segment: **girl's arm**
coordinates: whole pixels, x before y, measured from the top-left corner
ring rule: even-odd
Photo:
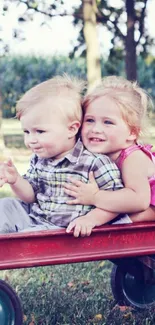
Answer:
[[[94,200],[96,206],[101,208],[101,200],[102,202],[102,208],[104,207],[105,210],[113,211],[123,213],[129,213],[143,211],[149,207],[150,203],[150,195],[151,197],[150,185],[148,179],[148,157],[142,152],[138,150],[134,152],[129,156],[126,159],[123,163],[122,170],[122,178],[125,188],[120,190],[112,192],[113,193],[108,192],[104,192],[103,196],[101,195],[101,191],[97,192]]]
[[[148,179],[148,157],[144,155],[144,153],[140,151],[134,151],[131,155],[127,157],[123,164],[122,173],[122,177],[125,188],[115,191],[107,191],[99,190],[95,181],[91,174],[91,182],[88,184],[84,184],[79,181],[73,181],[74,186],[67,185],[67,194],[68,194],[76,198],[75,200],[69,201],[69,204],[79,204],[77,203],[94,205],[97,207],[109,211],[119,213],[129,213],[143,211],[149,207],[150,203],[150,187]]]
[[[91,233],[93,228],[97,226],[100,226],[109,222],[114,219],[117,215],[116,213],[113,213],[96,208],[92,210],[85,215],[77,218],[71,222],[68,226],[66,230],[67,233],[70,233],[73,229],[74,236],[78,238],[80,234],[83,238],[85,236],[89,236]]]
[[[149,208],[142,212],[136,213],[134,213],[130,215],[130,220],[131,218],[132,222],[142,222],[147,221],[147,222],[151,221],[155,221],[155,207],[151,205]]]

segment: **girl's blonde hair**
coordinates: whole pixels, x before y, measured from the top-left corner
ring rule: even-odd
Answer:
[[[145,129],[147,110],[150,105],[152,105],[152,102],[146,91],[141,88],[136,82],[132,82],[118,76],[109,76],[104,78],[103,78],[102,82],[95,88],[91,92],[87,93],[83,100],[83,108],[84,112],[85,112],[89,104],[96,99],[100,97],[106,96],[115,101],[119,107],[121,111],[123,119],[130,128],[132,130],[137,134],[137,138],[145,133]],[[103,103],[104,106],[104,100]]]
[[[77,119],[81,124],[82,120],[82,106],[81,108],[82,100],[82,96],[81,94],[84,88],[85,82],[76,78],[70,77],[65,74],[62,76],[57,76],[50,79],[35,86],[26,92],[17,103],[16,108],[16,116],[19,120],[23,114],[34,106],[38,104],[43,103],[43,107],[46,100],[49,102],[51,109],[55,109],[52,104],[53,99],[57,100],[56,110],[60,110],[61,115],[66,118],[72,121],[72,120]]]

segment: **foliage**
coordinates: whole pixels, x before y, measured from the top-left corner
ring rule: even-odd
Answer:
[[[71,55],[73,56],[76,52],[81,53],[85,52],[84,38],[82,24],[83,26],[83,15],[82,10],[83,0],[79,1],[79,5],[73,4],[68,8],[66,0],[51,0],[50,2],[46,0],[43,1],[39,0],[33,0],[29,1],[25,0],[5,0],[5,3],[2,9],[3,11],[3,15],[7,15],[9,11],[9,7],[11,2],[15,2],[19,6],[25,4],[25,10],[24,15],[18,17],[19,24],[24,24],[32,19],[35,15],[42,14],[42,19],[41,24],[44,25],[52,20],[56,16],[64,17],[67,16],[72,16],[74,19],[73,24],[79,26],[80,32],[78,38],[74,43],[74,47]],[[123,44],[125,40],[126,34],[126,28],[124,28],[126,23],[124,16],[124,13],[127,9],[125,5],[126,1],[124,0],[121,1],[118,6],[113,6],[111,1],[107,0],[97,0],[92,2],[94,6],[94,10],[96,13],[97,23],[103,25],[107,30],[111,32],[112,36],[112,42],[113,48],[117,47],[119,41],[123,49]],[[148,0],[135,0],[135,10],[134,19],[136,26],[136,31],[139,35],[137,42],[136,40],[137,45],[140,44],[139,51],[146,55],[149,51],[149,46],[153,45],[153,40],[148,34],[147,28],[145,28],[144,21],[146,14],[146,8]],[[20,30],[14,28],[14,37],[21,39],[20,38]]]
[[[0,64],[0,87],[2,95],[3,101],[3,117],[11,117],[15,115],[15,108],[16,102],[20,97],[24,93],[33,86],[54,76],[55,75],[65,73],[81,78],[86,79],[85,59],[76,59],[72,60],[68,58],[64,57],[55,57],[51,58],[33,57],[20,56],[18,57],[5,57],[1,59]]]
[[[140,58],[139,56],[138,63],[139,81],[140,85],[146,89],[152,97],[153,98],[155,99],[155,58],[153,58],[150,56],[151,57],[147,57],[146,60],[143,60],[141,56]]]
[[[99,53],[97,44],[98,44],[97,36],[90,28],[90,33],[86,27],[91,28],[90,17],[88,20],[88,14],[96,22],[92,24],[94,30],[96,29],[96,25],[100,25],[104,26],[104,29],[109,31],[111,35],[111,47],[109,55],[109,60],[117,55],[118,44],[121,49],[122,60],[125,60],[127,78],[132,80],[137,79],[137,75],[136,52],[142,54],[145,58],[150,51],[150,47],[154,44],[154,39],[151,38],[148,32],[145,22],[147,19],[147,6],[148,0],[122,0],[117,6],[113,6],[111,1],[105,0],[94,0],[92,1],[82,0],[77,4],[72,3],[68,6],[68,1],[62,0],[40,1],[42,0],[5,0],[5,3],[2,7],[2,13],[5,17],[9,14],[11,2],[14,2],[18,7],[24,8],[24,12],[18,16],[19,27],[15,28],[13,25],[12,31],[13,37],[21,41],[23,39],[21,27],[29,21],[34,19],[38,14],[41,19],[40,26],[46,25],[51,26],[52,19],[55,17],[73,17],[73,25],[78,26],[79,34],[76,40],[72,40],[73,48],[70,54],[70,58],[72,58],[76,55],[90,56],[87,62],[87,69],[88,83],[93,84],[96,80],[100,80],[100,72]],[[4,51],[9,51],[9,45],[4,46]],[[2,44],[4,39],[0,39]],[[97,54],[92,54],[94,50]],[[89,19],[89,25],[87,23]]]
[[[58,57],[48,58],[28,56],[29,57],[20,56],[18,57],[5,57],[0,60],[0,87],[3,99],[3,117],[13,117],[15,114],[15,108],[16,102],[22,94],[33,86],[54,76],[54,75],[66,73],[86,80],[86,63],[84,58],[80,58],[72,59],[64,57]],[[150,93],[153,98],[155,98],[155,58],[148,56],[145,60],[141,57],[138,58],[138,69],[139,81],[140,85],[146,89]],[[110,60],[101,59],[102,76],[111,75],[120,75],[125,76],[125,70],[124,63],[122,60],[120,50],[118,50],[117,55]]]

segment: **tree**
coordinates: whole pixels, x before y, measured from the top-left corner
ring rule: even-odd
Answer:
[[[6,15],[9,8],[9,4],[12,2],[19,4],[24,4],[26,9],[24,16],[18,18],[19,23],[25,23],[28,19],[32,19],[32,16],[36,13],[42,14],[43,18],[42,24],[48,23],[48,19],[50,20],[55,17],[58,16],[62,17],[67,16],[72,16],[77,19],[78,23],[82,21],[83,26],[82,27],[82,31],[83,35],[82,39],[83,43],[85,38],[86,47],[86,51],[87,77],[89,85],[91,85],[95,82],[101,80],[101,68],[100,61],[99,44],[97,36],[96,25],[96,10],[97,12],[96,0],[84,0],[80,3],[80,7],[76,8],[73,4],[70,10],[66,9],[65,4],[65,0],[51,0],[50,4],[49,1],[35,0],[5,0],[5,4],[4,8]],[[17,38],[20,33],[16,28],[15,35]]]
[[[144,34],[144,21],[146,8],[147,0],[144,0],[144,5],[141,11],[141,12],[140,16],[136,15],[135,5],[135,1],[133,0],[125,0],[127,16],[127,34],[125,40],[125,48],[126,54],[125,58],[126,66],[126,70],[127,78],[130,80],[136,80],[137,78],[137,65],[136,48],[140,42],[141,39]],[[138,20],[139,26],[139,38],[137,42],[135,40],[135,25]]]
[[[96,2],[95,0],[83,0],[82,7],[83,5],[83,17],[84,25],[83,29],[86,46],[86,51],[87,71],[87,76],[89,87],[91,87],[94,83],[95,82],[99,82],[101,79],[101,68],[100,59],[99,48],[99,44],[97,36],[96,23],[96,13],[97,9]]]
[[[120,47],[124,50],[124,54],[126,71],[127,78],[130,80],[137,80],[137,53],[146,54],[147,50],[147,46],[152,44],[153,40],[149,36],[147,31],[145,27],[145,20],[146,12],[147,0],[124,0],[120,8],[116,8],[108,5],[108,1],[103,0],[97,1],[98,5],[96,12],[96,19],[97,23],[100,23],[107,27],[107,29],[113,34],[112,41],[113,46],[110,52],[110,59],[116,55],[116,50]],[[139,34],[137,41],[135,38],[135,33]],[[124,13],[126,13],[126,21],[124,18]],[[126,30],[124,31],[123,29],[126,25]]]
[[[39,13],[43,15],[44,19],[42,24],[46,24],[48,18],[51,19],[57,16],[74,16],[74,24],[77,24],[81,27],[80,34],[71,56],[73,56],[81,46],[82,50],[80,55],[86,55],[87,61],[87,68],[88,80],[91,85],[95,80],[100,80],[101,76],[100,69],[100,61],[99,48],[97,36],[96,25],[101,24],[107,28],[111,32],[112,36],[111,42],[112,46],[110,53],[109,59],[115,55],[117,49],[121,48],[125,59],[126,69],[126,74],[128,79],[137,79],[137,67],[136,60],[137,54],[141,53],[146,54],[149,44],[152,44],[153,40],[149,36],[145,27],[146,8],[148,0],[122,0],[120,7],[113,7],[108,0],[81,0],[79,7],[72,6],[70,10],[66,9],[65,0],[51,0],[50,2],[46,0],[5,0],[5,12],[7,12],[7,7],[11,1],[18,4],[24,4],[26,9],[24,16],[19,18],[19,22],[26,22],[27,20],[32,18],[35,13]],[[138,39],[136,39],[135,33],[139,34]],[[86,46],[84,47],[84,42]]]
[[[136,44],[134,36],[135,30],[135,15],[134,4],[134,0],[125,0],[126,4],[127,20],[127,34],[125,39],[125,43],[126,57],[125,55],[126,68],[127,78],[130,80],[136,80],[137,78],[137,70],[136,65],[137,67],[136,60]]]
[[[122,52],[123,56],[125,59],[126,74],[128,79],[133,80],[137,80],[137,55],[141,53],[142,55],[146,55],[148,51],[149,46],[153,44],[153,39],[150,38],[147,31],[145,27],[145,22],[147,2],[149,0],[122,0],[122,4],[118,8],[110,6],[108,1],[102,0],[96,0],[95,15],[96,13],[96,22],[103,25],[111,32],[112,36],[111,42],[112,46],[109,57],[110,60],[117,55],[116,51]],[[79,37],[79,47],[82,47],[84,39],[82,37],[82,31]],[[137,39],[135,34],[139,35]],[[77,46],[74,50],[74,53],[77,49]],[[75,19],[75,23],[77,23],[77,19]]]

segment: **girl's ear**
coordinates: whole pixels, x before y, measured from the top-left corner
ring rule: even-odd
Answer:
[[[74,121],[70,122],[68,126],[69,134],[69,138],[71,138],[75,136],[76,136],[76,135],[78,132],[81,125],[79,121]]]
[[[139,135],[140,129],[139,129],[135,127],[133,127],[130,133],[128,140],[129,140],[133,141],[137,139]]]

